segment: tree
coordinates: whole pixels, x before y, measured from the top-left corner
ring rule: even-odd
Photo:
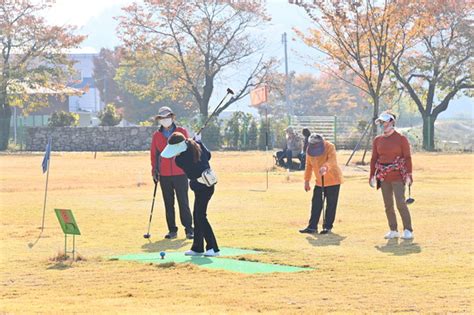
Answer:
[[[144,120],[144,115],[150,115],[155,114],[160,106],[169,106],[179,118],[195,116],[198,112],[197,106],[192,101],[192,96],[188,93],[178,93],[172,83],[176,81],[172,71],[163,71],[164,67],[170,66],[170,64],[165,65],[164,61],[158,65],[154,61],[140,53],[126,53],[121,60],[114,79],[121,91],[127,95],[127,101],[123,103],[125,115],[128,117],[139,117]]]
[[[107,104],[103,110],[102,110],[98,113],[98,117],[101,121],[100,125],[103,126],[115,126],[120,123],[121,119],[122,121],[122,116],[119,112],[118,114],[117,111],[114,105],[112,104]]]
[[[263,118],[261,118],[259,123],[258,134],[258,149],[263,150],[265,150],[267,146],[270,148],[270,143],[269,139],[270,133],[269,123]]]
[[[346,84],[334,76],[323,73],[318,76],[307,74],[293,75],[291,80],[292,82],[292,94],[291,99],[295,115],[306,116],[331,115],[347,115],[367,118],[368,110],[370,106],[366,99],[366,95],[358,89],[351,85]],[[280,92],[284,90],[284,75],[279,75],[280,80],[274,80],[276,85],[271,89],[269,105],[269,113],[275,115],[283,115],[285,106],[285,95]],[[339,74],[347,80],[353,80],[353,75],[349,75]],[[258,108],[261,115],[265,115],[265,107]]]
[[[226,122],[225,127],[224,138],[227,144],[227,146],[233,149],[239,149],[241,146],[241,136],[242,130],[241,126],[242,126],[246,115],[244,112],[238,111],[233,113],[230,119]]]
[[[121,104],[127,97],[123,91],[114,80],[118,68],[123,58],[124,53],[122,47],[117,47],[113,50],[102,48],[100,51],[99,55],[95,57],[93,61],[94,67],[93,77],[94,77],[95,84],[100,93],[101,100],[106,104],[112,103],[120,106]]]
[[[77,126],[79,119],[79,115],[75,113],[73,113],[62,111],[57,111],[59,112],[54,112],[49,120],[48,125],[52,127],[68,127]]]
[[[407,46],[412,45],[420,28],[411,16],[412,7],[418,4],[407,1],[400,5],[399,1],[393,0],[378,1],[374,0],[355,1],[349,0],[333,1],[315,0],[311,3],[297,0],[296,4],[303,7],[316,26],[308,35],[297,30],[297,34],[303,39],[306,44],[328,57],[330,64],[321,66],[323,70],[360,89],[370,96],[373,107],[373,122],[378,115],[381,97],[385,91],[384,81],[395,59],[399,57]],[[339,74],[351,71],[356,77],[356,85]],[[376,135],[375,121],[373,123],[373,135]],[[333,64],[338,67],[339,71],[334,71]]]
[[[252,150],[253,150],[257,149],[258,133],[258,128],[257,123],[255,119],[252,119],[250,125],[248,129],[248,148]]]
[[[473,11],[472,5],[462,1],[437,1],[435,2],[424,2],[420,4],[415,16],[419,19],[425,21],[426,28],[421,37],[421,43],[407,50],[404,54],[399,56],[394,63],[392,69],[394,75],[416,105],[423,119],[423,148],[430,151],[435,149],[434,140],[434,124],[440,113],[446,110],[451,100],[462,93],[467,94],[474,88],[474,84],[472,75],[474,68],[473,55],[474,31],[471,24]]]
[[[243,67],[263,48],[260,39],[252,38],[250,30],[256,28],[267,21],[264,4],[257,1],[222,1],[182,0],[177,1],[165,0],[145,0],[144,4],[134,3],[124,9],[124,15],[117,18],[120,22],[120,36],[128,50],[136,52],[137,62],[133,67],[145,62],[153,64],[156,71],[154,79],[160,93],[167,96],[183,93],[190,93],[199,107],[199,111],[203,118],[208,118],[209,102],[213,93],[216,78],[226,69],[232,67]],[[230,105],[248,94],[250,88],[262,83],[271,69],[273,61],[263,62],[263,55],[250,72],[240,90],[222,106],[217,115]]]
[[[59,87],[64,86],[73,70],[72,63],[65,54],[66,50],[77,46],[83,41],[84,36],[73,35],[74,28],[70,26],[53,26],[47,25],[45,19],[38,15],[51,5],[43,1],[38,2],[28,1],[0,0],[0,48],[1,52],[0,67],[0,150],[7,149],[10,130],[10,124],[12,112],[11,105],[21,103],[17,100],[26,96],[20,92],[23,83],[36,84],[47,87]],[[35,102],[43,106],[48,102],[46,97],[42,102]],[[10,89],[14,89],[15,93],[10,95],[6,94]]]

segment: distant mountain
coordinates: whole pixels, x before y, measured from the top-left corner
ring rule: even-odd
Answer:
[[[118,25],[118,21],[113,18],[122,14],[121,6],[117,5],[114,5],[100,15],[89,20],[89,22],[81,28],[80,27],[79,33],[87,35],[89,37],[82,44],[83,47],[95,47],[99,52],[101,48],[106,48],[113,49],[115,46],[120,45],[120,41],[117,36],[116,29]]]

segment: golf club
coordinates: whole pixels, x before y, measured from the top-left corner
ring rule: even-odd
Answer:
[[[411,185],[408,185],[409,194],[409,198],[406,200],[406,204],[411,204],[415,202],[415,199],[411,197]]]
[[[151,223],[152,219],[153,211],[155,200],[155,199],[157,188],[158,181],[156,181],[155,184],[153,196],[153,198],[150,215],[149,220],[148,229],[147,233],[142,236],[146,239],[149,239],[151,237],[150,232]]]
[[[324,175],[321,176],[322,184],[322,205],[323,223],[323,231],[324,231],[326,223],[326,218],[325,203],[325,195],[324,186],[325,188],[324,181]]]
[[[34,247],[41,237],[42,233],[43,233],[43,229],[41,229],[41,231],[39,235],[35,241],[33,242],[28,243],[28,246],[30,249]]]
[[[234,91],[232,89],[228,88],[227,87],[227,92],[218,105],[207,119],[204,124],[196,134],[200,134],[210,121],[223,103],[229,94],[234,95]]]

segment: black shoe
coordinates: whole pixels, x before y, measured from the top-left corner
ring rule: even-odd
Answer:
[[[319,233],[322,234],[327,234],[331,232],[331,229],[324,229]]]
[[[317,229],[314,229],[306,228],[298,231],[301,233],[316,234],[317,234]]]
[[[170,233],[166,234],[164,238],[167,239],[173,239],[177,238],[177,232],[168,232]]]
[[[188,232],[190,233],[186,233],[186,239],[190,239],[190,240],[194,238],[194,233],[192,232]]]

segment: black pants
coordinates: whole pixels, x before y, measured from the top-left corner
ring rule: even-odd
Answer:
[[[208,187],[202,184],[192,181],[191,184],[191,188],[195,194],[194,208],[193,212],[194,218],[194,236],[192,248],[190,249],[196,252],[204,252],[204,239],[206,242],[206,250],[213,249],[217,253],[219,250],[216,239],[211,226],[207,218],[207,206],[214,192],[214,186]]]
[[[335,218],[338,199],[340,185],[335,185],[331,186],[324,187],[324,191],[326,198],[326,218],[323,218],[323,229],[332,229]],[[322,210],[322,188],[318,186],[315,186],[312,199],[311,216],[309,221],[308,228],[312,229],[317,230],[317,226],[319,221]]]
[[[306,158],[306,154],[304,153],[303,152],[300,156],[300,162],[301,162],[300,166],[300,170],[305,170]]]
[[[178,230],[175,220],[175,210],[174,206],[175,202],[175,191],[177,197],[179,208],[181,222],[185,229],[186,233],[193,232],[191,211],[189,207],[188,192],[188,180],[186,175],[180,175],[176,176],[160,176],[160,185],[165,206],[166,214],[166,219],[169,232],[177,232]]]

